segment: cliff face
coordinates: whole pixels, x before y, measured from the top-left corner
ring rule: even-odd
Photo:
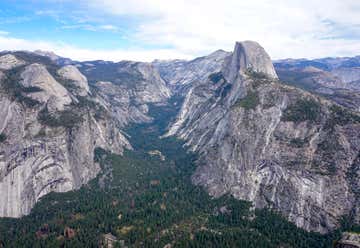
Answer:
[[[94,163],[94,150],[98,147],[120,154],[126,148],[131,150],[131,146],[120,129],[132,122],[152,121],[147,114],[148,108],[147,104],[152,103],[160,104],[170,98],[170,91],[152,65],[148,63],[126,62],[116,64],[98,63],[92,66],[88,63],[67,65],[62,67],[49,58],[31,53],[16,52],[18,53],[6,54],[0,57],[0,162],[0,216],[11,217],[19,217],[29,213],[34,204],[43,196],[53,191],[58,192],[63,192],[79,188],[97,175],[100,170],[99,164]],[[107,77],[108,81],[101,81],[103,76]],[[87,72],[88,78],[79,71]]]
[[[158,71],[169,87],[173,92],[181,94],[186,94],[187,90],[194,84],[206,80],[209,75],[220,70],[222,65],[227,57],[231,55],[230,53],[222,50],[218,50],[208,56],[200,57],[190,61],[180,60],[174,60],[166,61],[156,60],[152,63]]]
[[[234,50],[232,56],[228,58],[223,69],[224,73],[229,81],[233,81],[237,78],[239,74],[244,73],[249,70],[250,70],[256,73],[262,73],[266,75],[270,78],[276,79],[277,77],[276,73],[269,55],[265,51],[258,43],[251,41],[245,41],[243,42],[236,42]]]
[[[147,122],[152,120],[148,113],[148,104],[161,104],[167,101],[171,94],[170,90],[155,68],[150,63],[123,61],[118,63],[99,61],[81,63],[77,65],[82,73],[84,73],[96,90],[96,94],[102,103],[119,121],[122,127],[132,122]]]
[[[280,84],[269,57],[257,43],[236,43],[234,53],[224,63],[220,71],[209,76],[208,79],[191,88],[187,95],[177,119],[170,128],[167,135],[175,135],[186,140],[191,149],[199,153],[198,168],[192,179],[194,183],[205,187],[211,195],[217,197],[229,193],[237,198],[252,201],[256,208],[271,207],[279,211],[298,226],[313,231],[326,232],[339,226],[340,219],[345,215],[353,214],[356,220],[359,215],[358,211],[359,205],[355,176],[359,173],[360,132],[360,116],[342,108],[335,104],[296,88]]]
[[[85,111],[81,114],[83,119],[70,128],[59,126],[49,127],[39,122],[36,117],[39,113],[37,109],[28,109],[1,96],[1,106],[6,106],[1,111],[0,115],[5,117],[6,122],[2,124],[2,133],[6,136],[6,140],[0,143],[1,154],[0,171],[0,216],[13,217],[19,217],[30,212],[31,208],[40,197],[52,191],[61,192],[77,189],[96,176],[100,169],[98,164],[93,162],[93,152],[97,146],[120,154],[124,147],[131,148],[124,136],[119,132],[111,121],[97,121],[91,111]]]

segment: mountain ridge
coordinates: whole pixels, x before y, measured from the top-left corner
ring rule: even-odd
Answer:
[[[279,211],[298,226],[307,230],[325,233],[339,228],[341,216],[352,215],[354,224],[358,222],[359,199],[357,193],[358,184],[347,174],[359,174],[357,156],[359,144],[359,114],[342,107],[323,97],[282,83],[282,76],[276,68],[265,50],[256,42],[236,42],[233,52],[218,51],[193,60],[155,61],[151,63],[127,61],[116,62],[94,61],[81,62],[69,61],[48,58],[46,53],[11,52],[0,57],[2,97],[4,106],[16,105],[15,110],[8,106],[1,115],[5,118],[1,131],[3,137],[0,146],[3,151],[1,161],[3,191],[8,192],[1,205],[2,215],[17,217],[29,213],[31,208],[43,195],[52,191],[66,191],[79,188],[97,175],[100,169],[91,156],[97,145],[121,154],[123,150],[132,148],[123,129],[135,123],[151,123],[153,119],[149,112],[151,106],[169,106],[171,97],[185,98],[176,108],[180,109],[175,119],[168,124],[167,136],[173,136],[184,140],[190,150],[199,154],[198,167],[192,178],[194,184],[204,187],[213,196],[219,197],[229,193],[238,199],[251,201],[258,208],[270,207]],[[29,163],[42,157],[53,159],[49,152],[37,154],[30,151],[37,141],[54,138],[59,133],[59,143],[50,146],[66,147],[58,152],[62,156],[54,162],[38,163],[38,169],[29,172],[29,176],[18,181],[21,186],[29,182],[29,189],[36,188],[31,185],[39,182],[39,193],[24,190],[12,200],[8,201],[14,191],[11,174],[15,170],[28,170],[28,152],[32,154]],[[21,143],[34,145],[16,148],[17,167],[10,166],[10,152],[4,147]],[[71,182],[76,186],[61,187],[61,181],[50,178],[56,174],[65,175],[67,185]],[[78,164],[93,166],[88,174],[79,175]],[[21,201],[26,208],[9,214],[10,205],[19,206]],[[323,73],[322,69],[305,67],[308,73]],[[55,166],[68,168],[62,172],[46,170]],[[13,118],[12,122],[20,133],[15,133],[9,124],[9,119]],[[81,137],[88,137],[85,147],[80,144]],[[37,135],[43,127],[45,131],[42,138]],[[86,153],[85,162],[77,160]],[[65,162],[67,157],[73,157],[73,162]],[[46,176],[35,177],[42,171]],[[342,202],[345,206],[337,206],[336,202]],[[68,118],[75,122],[65,123]],[[25,121],[16,123],[15,119]],[[24,148],[25,158],[21,152]]]

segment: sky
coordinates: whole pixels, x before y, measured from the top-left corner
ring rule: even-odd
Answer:
[[[115,61],[126,60],[149,61],[156,59],[190,59],[208,54],[219,49],[232,51],[235,41],[252,40],[259,42],[267,51],[273,59],[296,58],[312,58],[360,55],[360,0],[192,0],[67,0],[26,0],[0,0],[0,50],[39,50],[52,51],[61,56],[81,61],[98,59]]]

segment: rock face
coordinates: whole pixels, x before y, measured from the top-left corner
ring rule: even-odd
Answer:
[[[148,63],[124,61],[119,63],[105,62],[86,62],[81,64],[79,68],[93,83],[97,90],[97,94],[103,103],[120,122],[121,126],[124,126],[131,122],[147,122],[152,120],[148,115],[148,104],[163,104],[171,95],[171,91],[166,85],[165,81],[161,78],[154,66]]]
[[[0,69],[3,70],[8,70],[25,64],[25,62],[20,59],[17,59],[14,55],[10,54],[5,54],[7,55],[0,56]]]
[[[172,94],[152,64],[127,61],[116,63],[97,61],[82,63],[66,60],[73,65],[62,66],[60,57],[54,58],[47,53],[14,52],[0,57],[0,200],[0,216],[11,217],[18,217],[28,214],[39,199],[50,192],[64,192],[80,188],[99,173],[100,167],[94,160],[94,150],[99,147],[120,154],[126,149],[133,149],[120,129],[133,122],[144,122],[151,121],[148,111],[148,104],[163,104]]]
[[[2,137],[0,144],[0,216],[13,217],[19,217],[29,213],[34,204],[43,196],[51,191],[62,192],[77,189],[96,176],[100,169],[99,165],[94,162],[94,149],[98,147],[121,154],[124,148],[132,149],[130,145],[118,128],[119,122],[112,114],[99,104],[100,100],[90,97],[79,99],[53,77],[61,75],[50,75],[46,65],[36,63],[27,65],[18,71],[6,70],[1,72],[2,76],[0,87],[0,133]],[[14,75],[18,75],[18,78],[10,78]]]
[[[26,66],[25,70],[20,74],[22,79],[21,84],[26,88],[31,88],[29,87],[40,89],[26,94],[33,99],[42,103],[47,103],[51,99],[55,110],[64,110],[65,106],[70,104],[72,101],[69,93],[66,88],[56,81],[53,77],[47,70],[45,66],[40,64],[35,63],[30,65]]]
[[[280,84],[269,57],[256,42],[236,43],[234,52],[225,60],[221,70],[209,76],[208,79],[195,85],[189,90],[177,119],[171,126],[167,135],[175,135],[185,140],[190,149],[199,153],[198,167],[192,179],[195,184],[204,186],[210,194],[216,197],[229,193],[237,198],[252,201],[257,208],[270,207],[278,210],[291,221],[304,229],[323,233],[338,227],[342,216],[352,214],[358,219],[359,200],[356,176],[359,172],[360,132],[360,116],[333,103],[296,88]]]
[[[112,82],[98,81],[95,86],[99,89],[98,94],[103,101],[104,104],[113,114],[119,121],[122,127],[126,126],[129,122],[133,122],[137,123],[142,122],[150,122],[151,118],[147,115],[148,109],[146,103],[142,104],[132,104],[132,99],[131,94],[126,87],[113,84]]]
[[[64,78],[71,81],[72,84],[74,85],[76,94],[81,95],[79,96],[84,96],[88,95],[90,91],[87,79],[75,66],[71,65],[67,65],[58,70],[58,74],[60,75]]]
[[[174,60],[166,61],[156,60],[152,63],[158,70],[160,74],[165,81],[173,92],[183,94],[187,91],[183,89],[188,89],[193,84],[206,80],[209,75],[220,70],[223,63],[226,57],[230,56],[231,54],[222,50],[219,50],[209,55],[195,59],[190,61],[180,60]]]
[[[346,232],[342,234],[342,236],[341,240],[337,241],[335,245],[333,246],[336,248],[360,248],[360,236],[358,233],[354,233]]]
[[[38,133],[33,136],[29,133],[32,130],[26,130],[24,125],[39,125],[35,120],[31,120],[31,116],[34,112],[25,110],[14,104],[10,104],[5,110],[7,113],[8,121],[3,131],[7,136],[7,140],[0,145],[2,158],[0,169],[0,189],[1,193],[0,200],[0,216],[14,217],[18,217],[29,213],[33,205],[44,195],[53,191],[60,192],[64,192],[78,188],[96,176],[100,169],[98,164],[93,163],[93,153],[95,147],[101,147],[117,153],[121,153],[124,147],[130,147],[125,138],[119,133],[113,138],[111,132],[116,132],[116,128],[106,127],[103,123],[99,123],[92,117],[84,120],[75,127],[70,130],[61,127],[53,129],[42,127],[46,129],[41,137],[42,128]]]
[[[263,73],[269,77],[274,79],[278,78],[271,60],[269,56],[265,51],[258,43],[251,41],[245,41],[243,42],[238,42],[235,44],[235,48],[230,60],[226,62],[226,66],[224,67],[224,71],[230,81],[235,80],[239,73],[245,73],[247,69],[257,73]]]

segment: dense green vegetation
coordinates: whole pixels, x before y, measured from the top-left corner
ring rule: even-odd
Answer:
[[[223,81],[221,85],[215,90],[214,94],[216,98],[223,98],[227,96],[230,92],[232,88],[232,84],[227,83],[227,81]]]
[[[319,103],[312,99],[301,99],[286,108],[281,118],[283,122],[284,121],[292,121],[298,123],[303,121],[318,122],[321,116],[321,107]]]
[[[67,128],[71,128],[75,126],[76,124],[81,122],[83,120],[81,115],[81,111],[78,108],[66,110],[60,112],[54,113],[50,113],[47,108],[46,106],[44,109],[39,112],[38,119],[43,125],[46,125],[50,127],[58,127],[62,126]]]
[[[5,134],[4,133],[0,133],[0,143],[4,142],[7,138]]]
[[[254,91],[251,91],[247,93],[247,95],[243,98],[238,100],[234,105],[234,107],[241,107],[246,109],[247,110],[254,109],[258,106],[260,102],[259,98],[258,93]]]
[[[291,139],[289,144],[291,144],[289,145],[297,148],[300,148],[307,144],[308,140],[306,139],[297,138],[292,138],[294,139]]]
[[[352,113],[351,111],[342,107],[335,105],[334,105],[330,107],[330,112],[331,110],[330,117],[327,121],[324,128],[327,129],[332,129],[337,125],[343,126],[350,123],[360,123],[360,115]]]
[[[262,72],[257,72],[250,68],[248,68],[245,72],[248,76],[254,79],[269,79],[267,75],[268,74],[266,74]]]
[[[314,72],[308,72],[292,70],[285,70],[279,69],[275,72],[277,72],[278,76],[282,83],[288,85],[297,87],[311,92],[315,92],[318,87],[319,89],[320,85],[310,79],[318,74]]]
[[[226,81],[221,71],[219,72],[214,73],[210,75],[209,76],[209,80],[213,82],[215,84],[216,84],[222,80]]]
[[[42,198],[29,215],[20,219],[0,218],[0,247],[98,247],[103,234],[111,233],[130,247],[162,247],[170,242],[175,247],[331,247],[332,241],[338,237],[338,232],[325,236],[314,233],[308,233],[288,222],[277,213],[269,210],[252,210],[250,203],[236,200],[229,195],[214,200],[201,188],[192,185],[190,179],[195,167],[196,155],[186,152],[182,142],[173,138],[159,138],[179,107],[180,98],[173,98],[168,106],[151,106],[150,113],[155,119],[155,123],[135,125],[127,129],[134,151],[125,151],[123,156],[114,155],[100,149],[96,150],[94,159],[100,163],[103,169],[99,176],[81,189],[65,193],[52,193]],[[158,156],[151,156],[147,153],[151,150],[158,150],[166,157],[165,161],[160,160]]]

